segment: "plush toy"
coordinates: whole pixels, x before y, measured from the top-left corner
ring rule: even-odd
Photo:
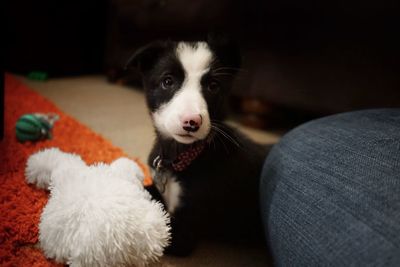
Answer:
[[[26,178],[28,183],[35,184],[38,188],[50,189],[50,198],[42,213],[39,228],[39,236],[40,246],[47,257],[72,266],[142,266],[158,259],[162,254],[170,239],[169,218],[160,203],[154,201],[142,185],[143,173],[136,163],[126,158],[120,158],[109,165],[102,163],[87,166],[83,160],[77,155],[65,153],[56,148],[51,148],[39,152],[31,156],[28,160],[26,170]]]

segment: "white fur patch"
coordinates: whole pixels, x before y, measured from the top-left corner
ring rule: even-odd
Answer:
[[[210,49],[207,44],[208,43],[203,42],[199,42],[194,46],[190,44],[184,42],[180,42],[177,47],[176,52],[179,59],[185,70],[190,79],[196,76],[202,76],[209,68],[212,58],[212,53]]]
[[[177,142],[188,144],[205,138],[208,134],[210,130],[210,119],[207,104],[202,94],[201,81],[202,76],[209,71],[213,56],[211,51],[205,42],[198,42],[195,46],[182,42],[177,45],[176,53],[185,71],[185,79],[180,90],[179,89],[170,101],[159,108],[153,115],[155,125],[162,135],[169,137],[173,137]],[[190,133],[191,136],[181,136],[189,134],[182,128],[181,118],[186,114],[199,114],[202,118],[202,125],[198,131]]]
[[[180,204],[180,198],[182,193],[182,189],[178,181],[177,182],[175,178],[169,178],[167,183],[165,187],[165,190],[162,195],[167,206],[168,212],[171,214],[173,214]]]

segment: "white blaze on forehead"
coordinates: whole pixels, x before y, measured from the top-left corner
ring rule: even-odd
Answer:
[[[201,78],[209,71],[213,56],[211,51],[208,46],[208,44],[204,42],[191,43],[180,42],[176,49],[176,53],[185,73],[185,78],[181,88],[176,96],[175,102],[176,101],[182,110],[181,112],[186,113],[199,114],[208,117],[208,113],[207,104],[202,94]]]
[[[202,75],[209,70],[209,67],[213,56],[211,51],[206,42],[200,42],[193,44],[189,44],[184,42],[180,42],[177,47],[176,52],[179,59],[184,69],[187,76],[191,76],[196,75],[194,76]]]

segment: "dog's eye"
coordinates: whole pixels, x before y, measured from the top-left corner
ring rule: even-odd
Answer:
[[[173,87],[174,83],[173,77],[171,76],[168,76],[164,77],[161,83],[162,88],[165,89],[171,89]]]
[[[220,87],[220,85],[218,81],[214,80],[213,80],[209,83],[208,87],[208,91],[212,93],[217,93],[219,91]]]

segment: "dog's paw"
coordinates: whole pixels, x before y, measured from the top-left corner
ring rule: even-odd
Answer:
[[[26,165],[25,174],[27,182],[31,184],[35,184],[39,188],[48,189],[52,179],[52,174],[54,170],[62,165],[77,166],[86,166],[82,159],[77,155],[65,153],[61,151],[57,148],[52,148],[48,149],[42,150],[30,156],[28,160]]]

